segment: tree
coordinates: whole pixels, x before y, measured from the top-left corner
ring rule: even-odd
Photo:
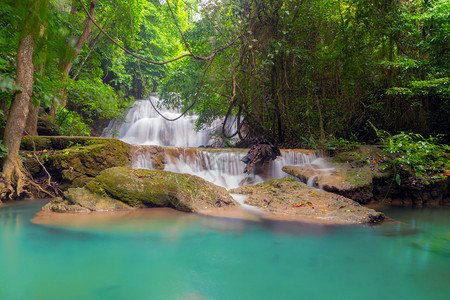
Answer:
[[[73,50],[69,55],[61,57],[58,68],[62,75],[65,81],[73,65],[73,61],[79,54],[83,46],[91,33],[93,23],[90,18],[86,18],[84,22],[84,27],[81,33],[76,40],[75,44],[72,48],[69,41],[73,40],[72,36],[67,42],[67,46]],[[58,93],[60,94],[59,103],[63,108],[66,106],[66,94],[64,90],[62,90]],[[99,0],[92,0],[90,4],[89,14],[94,17],[95,11],[98,1]],[[51,107],[50,111],[50,115],[53,119],[55,116],[58,104],[56,101],[53,101]],[[74,0],[71,9],[71,14],[76,16],[77,10],[76,0]]]
[[[47,8],[48,1],[44,0],[38,1],[29,1],[23,8],[19,5],[18,9],[26,9],[25,17],[18,46],[16,62],[17,67],[16,76],[16,85],[22,89],[17,92],[11,106],[5,128],[3,142],[7,149],[7,155],[2,167],[2,181],[0,184],[0,199],[4,199],[8,194],[10,198],[14,194],[19,195],[24,191],[24,187],[27,183],[27,179],[23,167],[23,163],[19,156],[19,150],[25,126],[31,100],[33,89],[33,74],[34,70],[33,57],[36,32],[35,27],[39,22],[39,13]]]

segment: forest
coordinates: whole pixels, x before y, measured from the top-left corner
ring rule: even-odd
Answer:
[[[397,166],[410,166],[410,171],[417,175],[446,172],[450,126],[449,46],[450,32],[450,0],[116,0],[2,0],[0,4],[0,133],[3,138],[0,147],[3,163],[3,182],[21,181],[20,144],[23,135],[36,136],[38,124],[51,123],[62,136],[99,136],[110,119],[122,117],[134,100],[148,98],[151,93],[158,93],[165,107],[177,108],[187,114],[198,114],[197,127],[202,128],[220,119],[225,130],[235,124],[236,132],[223,131],[230,145],[247,146],[252,139],[263,136],[279,147],[335,150],[357,143],[382,143],[397,154]],[[407,153],[411,159],[403,157],[402,153]]]

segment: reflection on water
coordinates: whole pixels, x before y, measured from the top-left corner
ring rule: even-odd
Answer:
[[[293,222],[250,219],[227,219],[181,213],[167,209],[120,212],[112,214],[58,215],[51,226],[34,223],[30,221],[43,204],[42,202],[14,204],[0,209],[0,274],[2,281],[0,288],[0,299],[362,299],[446,299],[450,291],[448,283],[450,264],[449,210],[391,210],[386,213],[397,221],[374,227],[314,225]]]

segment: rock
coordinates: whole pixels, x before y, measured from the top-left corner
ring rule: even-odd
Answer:
[[[42,210],[48,210],[56,212],[73,212],[71,213],[80,212],[103,211],[129,210],[134,208],[120,201],[114,199],[105,195],[99,195],[91,192],[84,188],[71,188],[65,192],[63,198],[59,197],[55,198],[43,207]]]
[[[379,165],[381,150],[373,146],[362,145],[353,151],[349,152],[340,153],[333,157],[329,158],[322,158],[318,160],[313,164],[302,166],[287,166],[283,167],[283,171],[298,178],[304,182],[311,182],[327,191],[335,193],[347,197],[364,204],[368,203],[376,197],[376,192],[381,188],[378,186],[374,186],[375,182],[381,184],[382,186],[386,183],[390,184],[389,177],[391,173],[380,170]]]
[[[35,137],[25,136],[21,142],[20,150],[34,150],[38,151],[54,149],[52,150],[61,150],[66,149],[72,147],[76,147],[87,146],[96,144],[107,143],[111,140],[115,140],[109,138],[70,136],[37,136]]]
[[[298,178],[304,182],[311,182],[327,191],[335,193],[352,199],[360,203],[383,207],[391,205],[414,206],[418,207],[427,206],[433,207],[450,205],[450,177],[425,180],[407,179],[402,181],[400,186],[395,181],[393,171],[384,171],[380,169],[384,161],[381,150],[372,146],[359,146],[355,151],[342,153],[330,158],[323,158],[310,165],[300,166],[283,166],[283,171]],[[387,201],[388,198],[395,199],[395,201]]]
[[[373,190],[374,188],[374,179],[388,178],[390,174],[382,172],[377,166],[366,165],[359,167],[355,167],[350,164],[342,163],[333,163],[333,158],[325,160],[327,167],[325,168],[316,165],[296,166],[286,166],[282,168],[283,171],[298,178],[304,182],[313,181],[315,185],[319,186],[325,190],[331,192],[350,198],[361,203],[367,203],[374,198]]]
[[[296,180],[286,177],[282,179],[271,180],[255,185],[249,185],[236,189],[229,192],[249,196],[244,203],[255,206],[271,215],[278,216],[290,216],[302,220],[302,218],[312,219],[329,223],[344,224],[373,223],[382,221],[385,217],[384,214],[363,206],[352,200],[338,195],[314,188]]]
[[[121,141],[116,139],[73,137],[37,137],[33,138],[27,137],[22,140],[22,149],[29,150],[35,148],[36,152],[30,151],[22,151],[22,155],[26,158],[25,164],[32,173],[34,177],[39,177],[39,172],[43,171],[36,159],[34,154],[38,155],[40,161],[52,175],[52,179],[61,183],[63,189],[69,187],[79,187],[83,186],[105,169],[118,166],[130,166],[130,145]]]
[[[37,122],[37,132],[39,136],[59,136],[62,134],[61,133],[57,125],[52,122],[51,121],[39,118]]]
[[[144,157],[146,161],[145,163],[149,163],[152,165],[145,168],[160,170],[163,170],[165,166],[165,159],[166,155],[164,147],[159,146],[141,145],[131,145],[130,157]]]
[[[51,201],[46,209],[62,212],[70,211],[81,212],[101,210],[123,209],[147,207],[171,207],[181,211],[190,212],[204,212],[212,209],[234,207],[236,203],[225,189],[217,186],[194,175],[173,173],[173,172],[153,170],[137,170],[121,167],[115,167],[103,171],[93,180],[88,183],[84,188],[70,189],[65,193],[63,199],[59,198]],[[117,206],[117,201],[127,206]]]

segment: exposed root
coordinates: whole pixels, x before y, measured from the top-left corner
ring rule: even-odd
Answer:
[[[57,193],[54,194],[49,192],[44,189],[37,183],[31,180],[28,182],[37,190],[39,191],[37,192],[41,192],[46,194],[52,198],[56,197]]]
[[[5,165],[3,174],[2,179],[0,185],[0,195],[2,200],[7,198],[12,199],[20,195],[26,190],[24,189],[27,184],[27,178],[22,170],[23,166],[21,163],[20,158],[16,157],[18,158],[9,160],[9,165]]]

